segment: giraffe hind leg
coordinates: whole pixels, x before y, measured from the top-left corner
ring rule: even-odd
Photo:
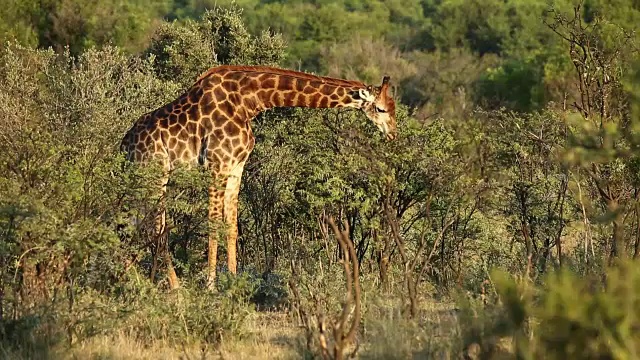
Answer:
[[[170,289],[175,289],[180,287],[180,282],[175,270],[169,248],[169,237],[168,230],[166,227],[166,190],[168,179],[168,165],[165,164],[161,180],[161,188],[158,212],[155,221],[155,229],[154,234],[155,238],[157,255],[161,256],[163,259],[167,268],[167,275]]]

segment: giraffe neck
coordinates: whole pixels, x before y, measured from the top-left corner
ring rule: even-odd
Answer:
[[[217,115],[248,121],[264,110],[277,107],[297,107],[320,108],[358,107],[362,101],[358,99],[357,90],[367,88],[362,82],[316,76],[305,73],[268,67],[228,66],[213,67],[201,76],[191,90],[189,98],[201,99],[203,114],[207,115],[217,111]]]
[[[362,84],[353,82],[341,82],[328,78],[312,78],[312,79],[290,75],[273,75],[260,82],[260,89],[256,93],[261,109],[267,109],[281,107],[333,108],[346,107],[354,107],[358,104],[354,101],[353,92],[366,87]]]

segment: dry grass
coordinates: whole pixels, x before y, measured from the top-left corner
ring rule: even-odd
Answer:
[[[457,344],[453,343],[459,333],[459,326],[454,304],[449,301],[437,301],[431,298],[422,297],[418,303],[420,316],[413,320],[407,320],[400,312],[401,306],[397,299],[383,299],[372,306],[376,306],[367,317],[367,342],[361,345],[360,358],[373,360],[384,359],[447,359],[454,358],[455,349]]]
[[[249,335],[244,339],[227,341],[218,354],[221,359],[300,359],[300,345],[302,342],[303,334],[302,329],[292,324],[289,317],[284,313],[257,313],[248,322]]]
[[[76,344],[70,348],[63,345],[40,354],[36,358],[49,359],[72,359],[137,360],[148,360],[182,359],[186,360],[223,359],[299,359],[302,332],[290,323],[286,313],[254,313],[246,324],[249,333],[242,339],[224,339],[222,346],[217,347],[195,344],[176,346],[164,341],[157,341],[152,343],[142,342],[122,334],[113,334],[109,336],[98,336]],[[15,352],[4,351],[0,350],[0,359],[27,359],[27,357]]]
[[[180,345],[167,341],[141,341],[120,332],[95,337],[75,344],[70,348],[64,344],[51,348],[31,352],[29,357],[16,352],[4,352],[0,346],[0,359],[97,359],[111,360],[130,359],[139,360],[154,359],[198,359],[300,359],[309,354],[305,346],[304,330],[296,325],[291,316],[284,312],[257,312],[250,315],[243,327],[243,337],[225,338],[220,346],[195,343]],[[421,318],[409,322],[399,313],[400,303],[393,297],[376,297],[370,299],[369,313],[363,320],[363,327],[359,335],[360,340],[358,358],[366,359],[451,358],[453,353],[451,340],[456,334],[458,325],[452,303],[426,299],[420,301]]]
[[[68,350],[58,351],[54,357],[57,359],[104,359],[115,360],[134,359],[138,360],[165,359],[203,359],[210,358],[208,349],[202,349],[195,346],[184,346],[182,349],[170,346],[169,344],[162,342],[157,342],[150,344],[145,344],[128,337],[121,335],[117,335],[113,337],[96,337],[81,343]]]

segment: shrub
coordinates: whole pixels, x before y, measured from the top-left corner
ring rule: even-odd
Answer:
[[[229,7],[216,7],[205,12],[200,21],[187,20],[184,24],[176,22],[160,26],[145,54],[154,56],[156,60],[156,72],[161,79],[174,81],[178,83],[184,88],[191,86],[199,76],[210,67],[223,64],[262,65],[277,65],[283,57],[285,44],[280,34],[272,34],[266,31],[257,36],[249,33],[242,19],[242,10],[234,5]]]
[[[481,356],[489,356],[499,351],[514,353],[523,358],[537,358],[560,359],[572,358],[589,359],[628,359],[638,357],[640,346],[640,269],[636,261],[623,261],[617,266],[606,270],[606,279],[603,283],[600,276],[581,277],[566,269],[548,275],[542,285],[534,286],[526,281],[516,279],[508,274],[496,272],[492,276],[500,303],[484,306],[476,302],[463,301],[461,322],[463,343],[467,349],[477,347]]]

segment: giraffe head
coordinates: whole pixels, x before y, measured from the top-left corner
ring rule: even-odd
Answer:
[[[369,86],[363,89],[358,90],[357,98],[361,99],[359,107],[364,111],[366,115],[384,134],[388,140],[394,140],[397,136],[395,106],[395,102],[388,92],[390,76],[384,76],[382,82],[381,86]]]

